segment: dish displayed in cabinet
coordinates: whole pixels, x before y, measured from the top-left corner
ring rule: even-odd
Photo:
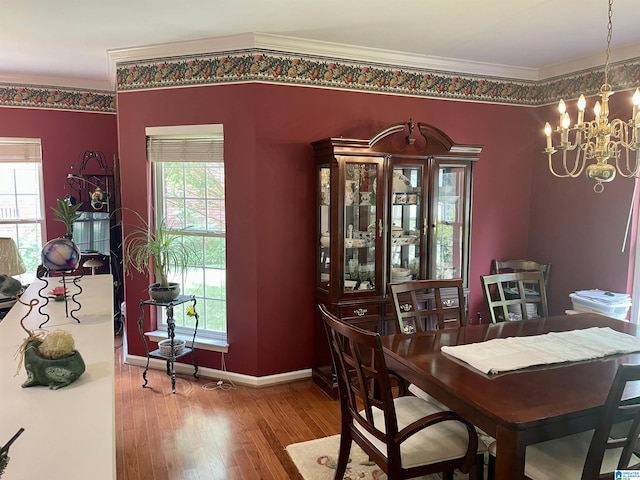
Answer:
[[[356,286],[358,282],[357,280],[350,280],[346,279],[344,280],[345,284],[345,290],[353,290]]]
[[[322,234],[320,238],[320,245],[324,247],[329,247],[330,245],[330,236],[329,232],[326,232]]]
[[[412,276],[410,268],[392,267],[391,272],[391,282],[400,282],[412,280]]]
[[[419,196],[415,193],[393,193],[393,205],[417,205]]]
[[[390,280],[394,283],[399,283],[404,282],[411,281],[413,278],[411,274],[408,275],[400,277],[396,277],[392,276]]]
[[[392,238],[392,245],[396,246],[411,245],[415,244],[417,240],[417,236],[402,236],[400,237],[396,237]]]
[[[345,238],[345,248],[360,248],[368,246],[371,236],[368,231],[354,231],[353,225],[349,225],[347,231],[347,235]]]
[[[391,230],[391,234],[392,238],[394,238],[401,237],[404,233],[404,229],[401,227],[396,225],[392,225]]]
[[[361,238],[351,238],[347,237],[346,239],[345,237],[345,247],[348,248],[359,248],[366,247],[367,245],[367,239]]]
[[[393,188],[393,192],[404,193],[408,193],[411,189],[411,183],[409,179],[398,171],[394,170],[392,184]]]

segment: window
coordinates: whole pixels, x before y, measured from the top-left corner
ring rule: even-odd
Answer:
[[[222,125],[202,125],[179,127],[147,127],[148,158],[151,163],[154,185],[154,206],[157,219],[164,218],[168,227],[184,237],[184,241],[193,244],[197,251],[197,261],[184,272],[179,272],[170,280],[182,283],[182,293],[196,296],[199,317],[198,336],[226,341],[226,234],[223,141]],[[193,330],[195,319],[186,315],[186,303],[173,311],[177,333],[187,333]],[[166,328],[164,309],[159,309],[159,328]]]
[[[18,138],[0,138],[0,237],[10,237],[14,239],[23,258],[27,271],[20,279],[24,283],[28,283],[35,277],[37,268],[40,263],[40,257],[45,235],[42,192],[42,168],[40,139]]]
[[[110,231],[111,225],[110,218],[110,214],[106,212],[81,212],[80,216],[73,224],[73,240],[83,252],[97,252],[103,255],[110,255]]]

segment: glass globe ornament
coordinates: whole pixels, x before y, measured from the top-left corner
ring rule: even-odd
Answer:
[[[81,252],[78,246],[72,240],[65,238],[57,238],[46,243],[42,250],[42,265],[50,271],[72,271],[79,267],[81,256]]]

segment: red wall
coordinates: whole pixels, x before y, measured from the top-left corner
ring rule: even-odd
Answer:
[[[0,137],[19,137],[40,138],[42,147],[46,230],[48,240],[64,235],[66,229],[63,224],[52,219],[51,207],[56,205],[56,200],[71,192],[65,188],[67,174],[86,150],[101,151],[105,156],[110,167],[113,163],[113,157],[117,152],[117,120],[114,114],[105,114],[37,109],[0,108]]]
[[[552,315],[570,308],[569,292],[587,287],[626,292],[630,253],[621,251],[633,181],[617,179],[597,195],[587,179],[567,180],[553,178],[548,170],[541,130],[545,120],[557,118],[555,107],[533,108],[438,100],[273,85],[247,84],[122,93],[118,94],[118,115],[33,109],[1,108],[0,136],[42,138],[47,239],[63,235],[65,226],[51,219],[50,207],[67,193],[64,178],[85,150],[101,150],[110,165],[115,153],[120,154],[123,206],[145,213],[148,184],[144,126],[224,123],[227,182],[229,335],[230,351],[225,360],[229,371],[258,376],[310,368],[313,348],[315,242],[314,165],[310,142],[330,136],[368,138],[385,125],[408,120],[430,123],[445,131],[455,142],[485,145],[475,170],[470,279],[472,320],[476,311],[485,311],[479,276],[488,273],[491,258],[525,257],[553,264],[548,298]],[[126,278],[127,319],[137,319],[139,298],[146,298],[147,278]],[[611,116],[626,117],[629,94],[622,92],[611,98]],[[135,321],[126,322],[130,353],[143,355]],[[197,352],[199,364],[220,369],[219,354]]]
[[[568,294],[577,289],[597,288],[626,292],[629,254],[620,252],[634,182],[620,179],[606,186],[604,194],[595,194],[587,179],[567,180],[553,178],[548,171],[541,128],[545,120],[558,117],[554,107],[533,108],[447,101],[273,85],[249,84],[119,93],[117,115],[35,109],[1,108],[0,136],[42,138],[47,226],[47,239],[63,235],[65,226],[51,219],[50,206],[66,194],[64,178],[85,150],[101,150],[110,164],[117,150],[120,156],[123,206],[145,212],[148,184],[144,126],[214,123],[224,123],[227,178],[228,237],[229,351],[225,361],[230,371],[258,376],[303,369],[311,366],[315,312],[313,291],[315,254],[314,165],[310,142],[330,136],[367,138],[386,125],[410,119],[430,123],[445,131],[455,142],[485,145],[475,169],[470,276],[472,318],[485,309],[478,277],[488,272],[491,258],[525,257],[553,264],[548,296],[552,315],[571,307]],[[147,278],[126,278],[127,319],[137,319],[139,298],[146,297]],[[612,116],[626,117],[629,94],[620,92],[611,99]],[[126,322],[131,354],[144,354],[134,321]],[[200,365],[220,368],[219,354],[198,351]]]
[[[485,309],[478,277],[488,272],[492,257],[528,255],[528,235],[534,120],[531,108],[414,98],[274,85],[246,84],[119,93],[118,114],[123,206],[143,212],[147,209],[144,177],[146,173],[144,127],[149,126],[224,123],[228,230],[228,335],[230,350],[224,361],[230,371],[258,376],[310,368],[313,347],[315,247],[314,164],[310,142],[330,136],[368,138],[386,125],[410,119],[432,124],[446,132],[455,142],[486,145],[475,170],[471,258],[471,313]],[[137,318],[137,305],[148,283],[146,278],[126,279],[127,318]],[[130,353],[144,354],[134,321],[127,326]],[[200,364],[220,369],[219,355],[198,351]]]

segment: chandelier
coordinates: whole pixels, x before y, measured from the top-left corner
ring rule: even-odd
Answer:
[[[571,127],[571,119],[566,109],[565,102],[561,99],[559,103],[559,124],[554,131],[560,135],[560,144],[554,147],[552,143],[552,128],[548,122],[545,124],[544,131],[547,141],[544,153],[548,154],[549,168],[553,175],[560,178],[575,178],[582,174],[586,166],[586,177],[595,181],[594,192],[601,193],[604,189],[603,183],[612,181],[617,173],[626,178],[637,177],[640,170],[640,141],[639,137],[640,123],[640,89],[636,88],[632,101],[633,107],[631,119],[627,121],[617,119],[609,120],[609,97],[614,93],[609,82],[610,45],[612,36],[612,6],[613,0],[609,0],[608,13],[608,28],[604,82],[599,93],[601,100],[597,101],[593,109],[595,118],[589,122],[584,120],[586,98],[581,94],[578,101],[577,122]],[[562,150],[562,170],[558,174],[554,168],[552,155]],[[608,163],[609,158],[615,161],[615,166]],[[595,163],[587,164],[587,162],[595,159]]]

